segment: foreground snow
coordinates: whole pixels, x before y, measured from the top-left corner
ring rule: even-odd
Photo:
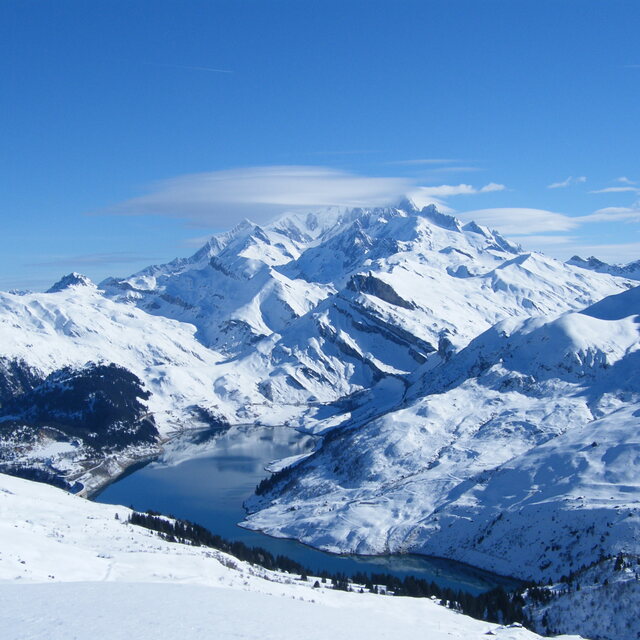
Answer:
[[[0,623],[3,639],[14,640],[87,638],[100,639],[179,637],[184,640],[206,637],[248,639],[358,639],[426,637],[433,640],[483,638],[489,633],[501,640],[530,640],[541,637],[520,627],[503,627],[467,618],[429,600],[339,592],[323,588],[315,589],[290,575],[266,571],[212,550],[164,542],[151,532],[126,523],[128,508],[92,503],[49,486],[0,475]]]

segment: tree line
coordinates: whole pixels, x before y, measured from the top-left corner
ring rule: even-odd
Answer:
[[[436,598],[446,606],[475,618],[503,624],[526,621],[523,611],[524,600],[520,593],[510,593],[499,587],[487,592],[475,595],[466,592],[445,587],[414,576],[399,577],[383,573],[366,574],[361,572],[348,576],[342,573],[332,573],[325,571],[315,573],[295,560],[282,555],[275,555],[262,547],[250,547],[239,541],[229,541],[201,526],[190,521],[166,517],[157,512],[151,511],[144,513],[133,511],[128,519],[129,523],[155,531],[166,541],[208,547],[230,554],[239,559],[271,570],[297,574],[305,581],[309,575],[318,575],[324,585],[329,580],[333,589],[348,591],[366,591],[398,596]],[[315,587],[319,587],[320,583],[316,582]]]

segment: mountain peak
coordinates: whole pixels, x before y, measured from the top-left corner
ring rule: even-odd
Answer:
[[[423,217],[428,219],[436,225],[449,230],[461,232],[462,230],[462,224],[460,220],[454,216],[443,213],[441,213],[433,203],[422,208],[419,213]]]
[[[567,263],[575,266],[579,266],[585,268],[589,268],[594,269],[596,268],[608,266],[608,265],[594,256],[590,256],[587,260],[583,259],[580,255],[573,255],[567,262]]]
[[[407,213],[417,213],[420,211],[418,207],[414,201],[410,197],[406,196],[400,200],[396,206],[397,209],[404,211]]]
[[[76,272],[72,272],[72,273],[65,275],[46,291],[46,293],[54,293],[62,291],[71,287],[90,287],[95,288],[95,284],[86,276]]]
[[[640,280],[640,260],[624,264],[611,264],[604,262],[596,257],[592,256],[585,260],[580,255],[575,255],[567,261],[566,264],[588,270],[628,278],[632,280]]]

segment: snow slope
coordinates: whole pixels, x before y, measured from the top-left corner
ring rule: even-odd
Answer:
[[[215,409],[214,396],[211,391],[211,371],[221,356],[206,348],[194,338],[195,328],[187,324],[147,314],[129,305],[125,305],[106,299],[94,285],[81,284],[64,287],[52,293],[34,293],[23,295],[0,293],[0,320],[1,352],[5,359],[21,361],[45,375],[66,366],[81,367],[90,362],[114,363],[132,372],[143,381],[151,395],[148,401],[149,411],[154,414],[160,432],[164,435],[184,422],[190,407],[199,406]]]
[[[407,201],[397,208],[333,210],[301,216],[285,216],[264,228],[246,221],[228,233],[216,236],[190,258],[148,268],[127,279],[105,281],[99,289],[83,276],[72,272],[42,294],[0,294],[0,384],[19,393],[19,376],[48,375],[67,367],[79,369],[90,363],[113,363],[135,374],[150,395],[146,406],[164,440],[172,431],[209,422],[288,424],[316,431],[361,420],[365,411],[371,417],[405,405],[412,380],[419,376],[428,381],[430,370],[501,319],[555,314],[584,306],[629,286],[625,280],[564,265],[539,254],[524,253],[497,233],[472,223],[465,224],[430,207],[420,210]],[[137,457],[154,453],[149,447],[107,457],[52,449],[52,438],[39,438],[21,465],[32,463],[67,470],[72,477],[90,488],[119,473]],[[369,539],[362,550],[379,547],[383,541]],[[14,437],[4,439],[4,448],[14,448]],[[525,450],[515,442],[511,453]]]
[[[284,474],[269,494],[251,499],[247,525],[279,536],[293,537],[328,550],[361,552],[411,551],[450,557],[499,572],[534,579],[556,578],[602,557],[620,552],[640,555],[640,441],[637,428],[640,414],[640,322],[640,287],[606,299],[579,313],[567,313],[552,321],[541,318],[505,320],[472,341],[469,346],[422,375],[407,392],[405,407],[330,434],[319,451]]]
[[[524,253],[495,232],[473,223],[465,224],[428,206],[420,211],[408,201],[397,208],[333,210],[301,216],[288,215],[263,228],[246,221],[230,232],[216,236],[190,258],[152,267],[126,279],[104,281],[98,289],[82,275],[71,273],[43,294],[0,294],[0,357],[22,360],[45,375],[64,366],[84,366],[88,361],[112,362],[131,371],[143,381],[151,395],[148,403],[162,436],[194,420],[194,406],[231,423],[255,422],[311,426],[333,414],[348,418],[344,406],[326,407],[338,400],[394,379],[401,390],[434,354],[445,357],[503,318],[554,314],[584,306],[628,286],[624,280],[571,267],[539,254]]]
[[[151,532],[125,523],[129,509],[90,502],[45,485],[0,475],[0,627],[5,640],[92,638],[97,639],[179,637],[187,640],[205,637],[253,639],[338,638],[353,640],[375,638],[407,638],[419,635],[439,640],[446,638],[470,639],[486,637],[488,633],[502,640],[533,640],[540,636],[516,626],[504,627],[477,621],[447,609],[429,600],[339,592],[323,588],[315,589],[291,575],[266,571],[210,549],[165,542]]]

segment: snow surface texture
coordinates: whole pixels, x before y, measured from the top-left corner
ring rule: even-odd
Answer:
[[[436,640],[493,637],[503,640],[532,640],[541,637],[520,627],[504,627],[471,619],[428,600],[339,592],[296,580],[296,576],[266,571],[214,550],[165,542],[150,531],[127,524],[128,508],[92,503],[51,487],[0,474],[0,627],[3,640],[70,640],[76,638],[113,639],[177,637],[187,640],[209,638],[255,640],[321,639],[330,638],[356,640],[409,638],[419,636]]]
[[[332,433],[318,452],[285,474],[269,495],[252,499],[247,525],[281,536],[293,537],[328,550],[366,553],[409,551],[450,557],[502,573],[535,580],[556,579],[603,556],[620,553],[640,554],[640,436],[638,430],[640,414],[640,323],[640,287],[606,299],[581,313],[569,313],[549,322],[541,318],[503,321],[471,342],[469,346],[418,378],[407,394],[407,406],[355,427]]]

